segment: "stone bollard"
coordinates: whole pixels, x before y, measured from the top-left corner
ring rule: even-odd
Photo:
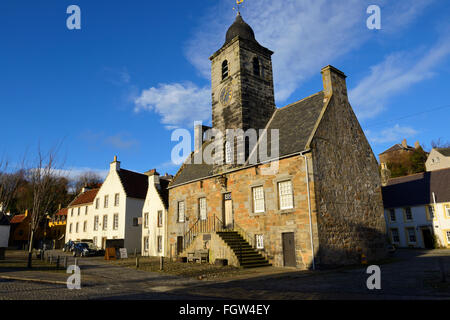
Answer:
[[[64,259],[64,268],[67,269],[67,256],[65,256]]]
[[[78,266],[78,260],[76,257],[74,260],[74,265],[77,266]]]
[[[137,250],[135,247],[134,252],[134,256],[137,257]]]
[[[162,255],[160,258],[160,271],[163,271],[164,269],[164,258]]]
[[[60,261],[60,257],[58,254],[56,262],[56,269],[59,269]]]
[[[53,256],[51,255],[50,254],[49,262],[51,265],[53,261],[51,260],[53,260]]]
[[[139,258],[140,257],[136,256],[136,268],[139,268]]]

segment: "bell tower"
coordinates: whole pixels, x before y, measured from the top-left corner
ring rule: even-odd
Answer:
[[[212,121],[213,127],[220,130],[225,134],[225,129],[241,129],[246,130],[252,128],[257,130],[265,128],[275,109],[272,63],[271,57],[273,52],[259,44],[256,40],[252,29],[238,13],[236,19],[227,32],[224,45],[210,57],[211,62],[212,100]]]

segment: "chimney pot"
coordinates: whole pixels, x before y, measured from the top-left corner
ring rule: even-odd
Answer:
[[[402,141],[402,146],[405,148],[407,148],[407,141],[408,140],[404,139]]]

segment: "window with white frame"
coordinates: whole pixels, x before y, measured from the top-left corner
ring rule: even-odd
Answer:
[[[78,233],[79,229],[79,223],[78,222],[76,223],[75,232]]]
[[[430,220],[433,220],[435,216],[434,207],[433,205],[429,205],[428,207],[427,205],[427,209],[428,215]]]
[[[119,214],[117,213],[115,213],[113,217],[113,228],[114,230],[118,230],[119,220]]]
[[[149,239],[148,237],[144,237],[144,251],[148,251],[149,247]]]
[[[87,230],[87,221],[84,221],[83,226],[83,232],[86,232]]]
[[[97,231],[98,230],[99,222],[99,217],[98,215],[94,217],[94,231]]]
[[[116,192],[114,202],[114,206],[119,206],[119,200],[120,196],[118,192],[117,194]]]
[[[446,231],[447,243],[449,243],[450,245],[450,231]]]
[[[163,247],[162,241],[163,243],[162,238],[163,240],[162,236],[158,236],[157,239],[157,246],[158,252],[162,252],[162,245]]]
[[[80,207],[78,207],[77,210],[77,215],[80,216]]]
[[[103,230],[107,230],[107,226],[108,216],[106,215],[103,216],[103,221],[102,228]]]
[[[205,220],[207,219],[206,202],[206,198],[204,197],[200,198],[199,199],[199,219],[201,220]]]
[[[413,220],[411,207],[405,207],[404,209],[405,219],[409,221]]]
[[[450,217],[450,204],[446,204],[448,205],[445,205],[444,209],[445,209],[446,216],[449,217]]]
[[[259,235],[255,235],[256,244],[256,248],[259,249],[264,249],[264,236],[261,234],[257,234]]]
[[[391,235],[393,244],[394,243],[399,243],[400,241],[399,233],[398,229],[393,229],[395,228],[391,229]]]
[[[144,213],[144,228],[148,228],[148,225],[149,213]]]
[[[262,186],[258,186],[260,187],[254,187],[252,188],[253,198],[253,209],[254,213],[259,213],[264,212],[265,208],[264,199],[264,190]]]
[[[158,219],[157,223],[158,227],[162,227],[163,225],[163,212],[162,210],[158,210],[157,215],[157,221]]]
[[[279,182],[278,184],[279,200],[280,210],[291,209],[293,208],[293,198],[292,183],[289,179],[288,181]]]
[[[73,216],[73,210],[75,209],[71,208],[71,216]]]
[[[69,233],[72,233],[72,223],[70,223],[69,228]]]
[[[88,206],[85,206],[85,215],[89,214],[88,213]]]
[[[395,209],[389,209],[389,213],[390,219],[391,222],[395,222],[396,220],[396,216]]]
[[[410,243],[416,243],[416,236],[415,229],[413,228],[407,228],[407,230],[406,228],[407,232],[408,242]]]
[[[184,222],[185,220],[185,205],[184,201],[179,201],[178,204],[178,208],[177,221],[180,222]]]
[[[96,197],[95,204],[95,208],[98,209],[99,209],[99,200],[101,199],[97,198]]]
[[[104,197],[104,208],[108,208],[109,197],[110,196],[106,195]]]
[[[97,237],[93,237],[93,242],[94,246],[97,246]]]

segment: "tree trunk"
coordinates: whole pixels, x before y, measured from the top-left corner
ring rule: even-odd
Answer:
[[[35,231],[31,230],[30,237],[29,247],[28,256],[28,262],[27,266],[28,268],[32,268],[32,252],[33,244],[34,232]]]

